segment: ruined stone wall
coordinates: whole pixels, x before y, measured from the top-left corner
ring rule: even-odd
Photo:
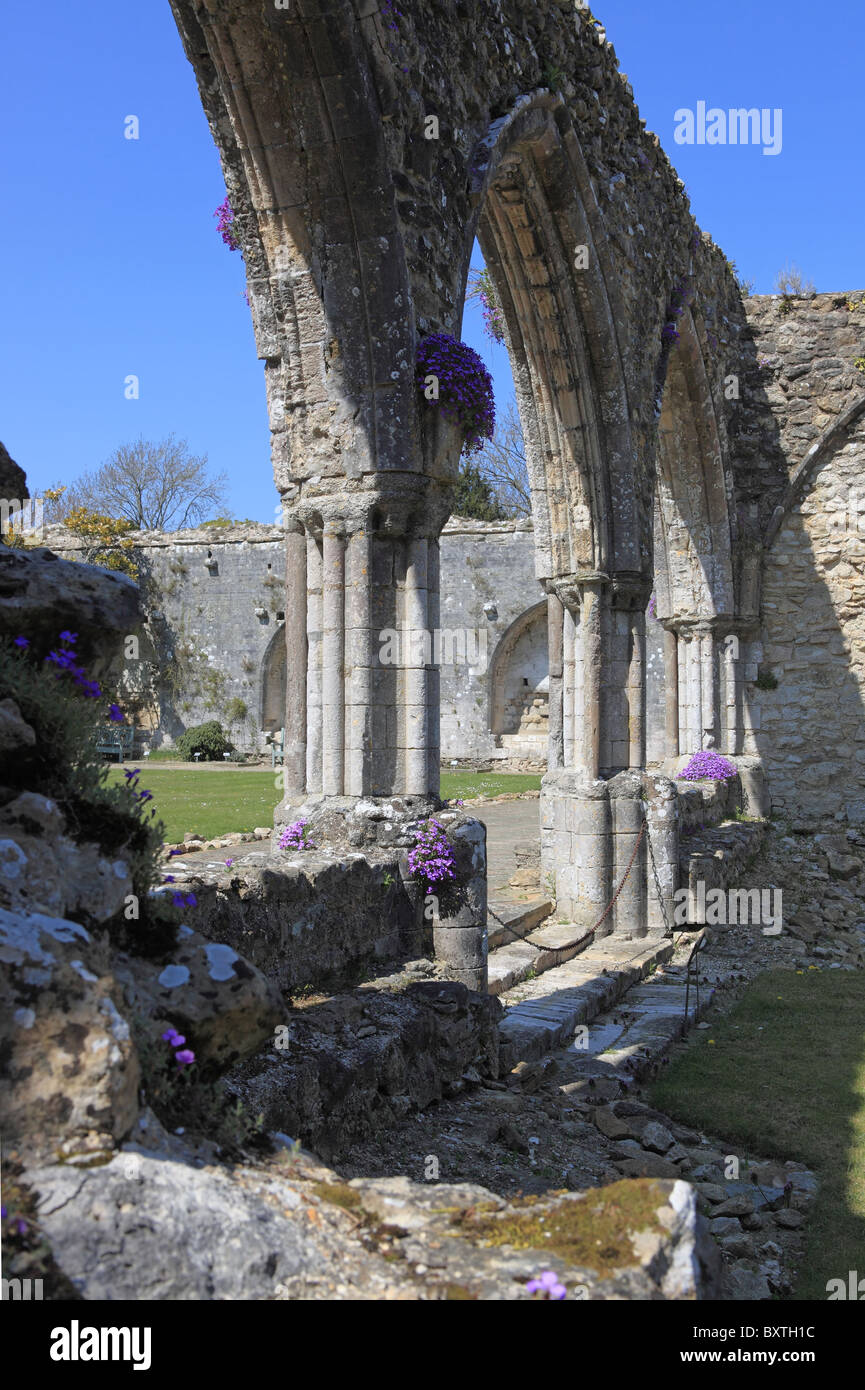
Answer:
[[[214,717],[225,724],[231,700],[242,700],[249,714],[231,724],[231,738],[242,750],[263,746],[268,733],[283,727],[286,671],[279,649],[284,628],[284,537],[280,526],[237,524],[233,527],[192,529],[170,533],[142,532],[137,541],[147,600],[147,639],[142,645],[142,663],[152,673],[155,698],[137,724],[149,729],[150,747],[170,746],[184,730]],[[448,524],[441,541],[441,606],[442,654],[457,658],[441,667],[442,759],[489,758],[501,754],[490,732],[490,676],[498,644],[520,615],[545,597],[534,575],[534,536],[527,522],[485,523],[456,518]],[[77,554],[79,547],[57,526],[48,530],[47,542],[60,554]],[[131,662],[127,670],[130,690],[149,683]],[[480,658],[473,666],[462,656]]]
[[[775,422],[776,436],[766,442],[782,452],[789,479],[787,494],[768,526],[763,567],[761,632],[741,655],[749,664],[745,686],[751,750],[763,759],[773,804],[790,812],[838,816],[855,824],[865,821],[865,513],[865,376],[854,363],[865,354],[865,309],[861,292],[853,294],[822,294],[785,305],[776,297],[754,297],[748,301],[748,315],[764,392]],[[774,677],[776,689],[760,688]]]

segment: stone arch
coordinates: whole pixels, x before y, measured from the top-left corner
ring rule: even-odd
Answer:
[[[282,729],[285,724],[285,711],[287,668],[286,627],[282,623],[273,634],[262,659],[259,678],[259,723],[262,731],[271,733]]]
[[[718,423],[692,311],[686,310],[679,323],[680,340],[670,353],[664,385],[658,431],[654,527],[657,611],[660,618],[708,619],[735,613],[731,526]]]
[[[604,233],[579,143],[560,98],[546,91],[520,100],[510,115],[492,125],[474,160],[476,213],[467,230],[473,239],[475,229],[502,305],[531,482],[539,577],[580,572],[634,571],[640,569],[640,540],[629,405],[616,328],[615,294]]]
[[[809,449],[792,474],[786,491],[770,520],[765,537],[765,552],[769,551],[778,535],[789,512],[806,494],[814,479],[820,466],[833,456],[865,410],[865,395],[854,401],[823,433]]]
[[[526,696],[549,688],[549,664],[546,637],[547,602],[542,600],[527,609],[512,622],[498,642],[490,664],[489,683],[489,728],[498,746],[503,748],[502,738],[520,733],[521,711],[517,708],[519,691],[514,681],[526,682]],[[543,736],[545,744],[547,719],[543,719]],[[545,746],[540,751],[540,756],[545,756]],[[527,648],[520,654],[520,645]]]
[[[669,353],[663,387],[658,432],[654,510],[655,622],[649,624],[647,648],[647,740],[653,762],[714,746],[732,752],[729,711],[738,708],[736,686],[741,684],[728,640],[734,633],[737,610],[733,561],[733,527],[720,431],[697,326],[690,308],[685,310],[678,323],[680,338]]]

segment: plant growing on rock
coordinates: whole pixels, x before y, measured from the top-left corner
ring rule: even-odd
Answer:
[[[436,888],[453,881],[456,876],[456,861],[454,851],[440,822],[432,817],[417,831],[414,844],[408,854],[408,866],[413,877],[425,883],[427,892],[431,892]]]
[[[80,665],[76,651],[77,634],[64,630],[50,651],[37,651],[27,635],[0,639],[0,696],[13,700],[23,720],[35,733],[35,744],[21,747],[3,778],[8,790],[36,792],[56,803],[65,821],[65,833],[76,843],[95,843],[105,856],[128,864],[138,916],[127,921],[122,910],[103,925],[127,948],[141,954],[161,954],[174,944],[179,917],[161,895],[153,892],[160,879],[160,855],[163,837],[150,790],[140,790],[128,777],[126,785],[108,784],[109,769],[96,750],[96,731],[107,722],[123,723],[122,711]],[[94,925],[84,908],[68,909],[71,919],[92,930]]]
[[[488,268],[484,266],[483,270],[470,272],[470,287],[467,295],[468,299],[478,299],[482,308],[485,333],[493,342],[504,343],[504,316]]]
[[[484,439],[492,438],[495,425],[495,405],[492,379],[479,355],[466,344],[443,332],[427,336],[418,345],[416,361],[416,382],[418,390],[433,404],[437,404],[444,418],[458,425],[463,434],[463,452],[469,454],[481,450]]]
[[[171,1025],[157,1038],[147,1020],[139,1017],[134,1020],[136,1044],[141,1066],[144,1097],[163,1125],[174,1132],[179,1128],[214,1142],[232,1159],[241,1158],[245,1150],[262,1146],[264,1139],[263,1115],[251,1116],[240,1101],[229,1094],[223,1081],[209,1077],[184,1036]]]
[[[693,755],[686,766],[678,775],[678,779],[693,781],[704,779],[709,779],[725,781],[737,776],[737,769],[733,763],[712,750],[701,750]]]
[[[279,849],[297,851],[317,848],[315,843],[307,838],[309,833],[307,820],[300,819],[284,827],[278,842]]]
[[[233,251],[239,250],[240,246],[234,226],[234,212],[231,207],[228,194],[213,214],[217,219],[217,229],[224,243]]]

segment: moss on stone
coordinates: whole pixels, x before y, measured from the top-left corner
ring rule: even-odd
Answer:
[[[546,1255],[557,1255],[571,1265],[592,1270],[603,1276],[634,1263],[637,1258],[631,1238],[639,1232],[649,1230],[662,1234],[666,1233],[657,1213],[667,1202],[666,1192],[655,1179],[621,1181],[541,1211],[510,1210],[502,1216],[485,1216],[465,1219],[460,1223],[462,1235],[478,1244],[511,1247],[518,1250],[536,1249]]]

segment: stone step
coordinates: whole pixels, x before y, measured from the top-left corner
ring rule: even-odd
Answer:
[[[489,952],[493,952],[502,946],[512,944],[515,940],[524,938],[551,914],[553,907],[552,900],[545,898],[536,898],[524,903],[515,902],[510,900],[491,898],[489,902],[488,931]]]
[[[519,983],[554,969],[572,958],[591,941],[591,933],[583,928],[568,924],[554,923],[529,931],[525,938],[498,947],[490,953],[488,961],[488,993],[498,995],[512,988]]]
[[[510,970],[496,970],[497,951],[490,959],[490,992],[499,994],[507,1010],[500,1026],[500,1065],[509,1069],[521,1061],[535,1061],[548,1052],[566,1045],[581,1024],[588,1024],[612,1007],[655,966],[672,958],[673,942],[667,939],[646,941],[606,938],[588,946],[566,962],[538,972],[539,978],[525,979],[528,972],[538,967],[525,956],[518,962],[514,956],[508,962]],[[521,943],[518,950],[533,949],[529,943]],[[516,978],[518,967],[525,968],[520,980]]]

